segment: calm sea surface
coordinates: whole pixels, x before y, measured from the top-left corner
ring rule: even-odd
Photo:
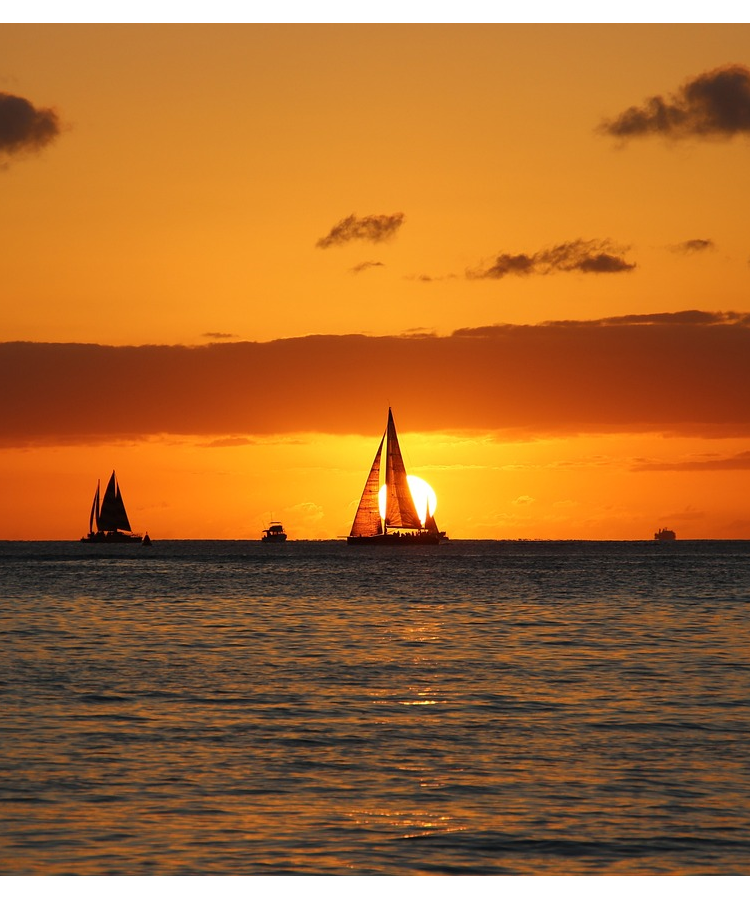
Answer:
[[[6,875],[417,875],[573,875],[750,875],[750,542],[454,542],[424,548],[351,548],[342,542],[156,542],[150,547],[92,547],[75,542],[0,542],[0,729],[0,873]]]

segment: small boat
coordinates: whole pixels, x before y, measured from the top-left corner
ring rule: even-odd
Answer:
[[[100,482],[98,482],[91,509],[89,525],[89,534],[81,538],[81,542],[104,543],[140,543],[148,547],[152,542],[148,535],[143,536],[133,533],[129,521],[114,469],[100,504]]]
[[[662,542],[663,541],[673,541],[676,539],[676,535],[673,530],[661,528],[654,535],[654,540]]]
[[[409,546],[417,544],[438,544],[448,540],[445,532],[439,531],[433,515],[428,508],[424,524],[420,519],[410,489],[391,409],[389,408],[386,430],[380,442],[361,497],[347,542],[352,545],[390,545]],[[379,501],[381,459],[385,444],[385,477],[386,501],[385,518],[381,519]]]
[[[263,537],[260,539],[264,542],[283,542],[287,540],[287,535],[285,532],[282,524],[278,522],[272,522],[268,528],[263,530]]]

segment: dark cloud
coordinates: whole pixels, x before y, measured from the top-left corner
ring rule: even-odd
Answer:
[[[677,92],[666,99],[658,95],[650,98],[640,107],[630,107],[613,120],[603,122],[599,129],[604,133],[623,139],[653,135],[661,135],[676,139],[695,137],[718,137],[729,138],[739,134],[750,134],[750,69],[741,65],[727,65],[702,74],[686,82]]]
[[[715,244],[711,239],[691,239],[672,246],[669,248],[672,252],[684,254],[691,254],[716,249]]]
[[[398,408],[414,430],[504,432],[512,436],[645,432],[750,438],[750,406],[746,398],[750,378],[750,320],[744,313],[683,313],[534,325],[499,325],[460,330],[444,337],[421,333],[409,336],[320,335],[260,343],[245,342],[182,346],[117,347],[77,344],[0,343],[0,383],[14,387],[0,393],[0,445],[89,443],[161,435],[201,435],[210,440],[308,432],[369,434],[389,403]],[[128,378],[91,378],[94,372],[126,372]],[[273,372],[273,392],[262,387]]]
[[[652,324],[693,325],[729,324],[750,325],[750,314],[733,312],[711,312],[696,310],[686,310],[677,312],[641,314],[630,314],[621,316],[600,318],[594,322],[556,321],[544,323],[550,325],[559,325],[564,324],[570,327],[578,325],[589,327],[593,324],[597,324],[601,326],[616,325],[648,325]]]
[[[24,98],[0,92],[0,153],[10,156],[32,151],[40,150],[55,139],[60,134],[60,125],[56,112],[51,109],[36,108]]]
[[[219,332],[207,332],[202,335],[205,338],[216,340],[224,340],[235,339],[238,337],[236,334]]]
[[[533,254],[499,254],[490,265],[486,265],[467,271],[466,276],[471,279],[500,279],[510,275],[524,276],[529,275],[547,275],[556,272],[569,272],[576,271],[587,274],[616,273],[633,270],[636,264],[627,262],[622,255],[628,248],[615,246],[609,240],[594,240],[586,241],[579,239],[539,251]]]
[[[318,240],[316,246],[324,249],[334,246],[340,246],[354,240],[363,240],[378,243],[394,236],[403,223],[404,219],[404,213],[397,213],[390,215],[372,215],[358,218],[353,214],[337,223],[325,237]]]
[[[353,274],[359,274],[364,271],[370,268],[375,267],[381,267],[385,265],[381,262],[375,261],[365,261],[353,267],[349,271]]]

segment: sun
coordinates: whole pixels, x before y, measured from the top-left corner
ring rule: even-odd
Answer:
[[[422,478],[409,474],[407,479],[416,510],[422,524],[424,526],[428,513],[434,515],[437,504],[437,496],[432,487]],[[386,486],[382,484],[378,495],[380,516],[384,519],[386,510]]]

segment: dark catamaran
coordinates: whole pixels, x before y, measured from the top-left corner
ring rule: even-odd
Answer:
[[[143,536],[133,533],[129,521],[114,469],[100,504],[100,483],[98,482],[91,509],[89,525],[89,534],[80,540],[85,542],[108,543],[142,543],[146,545],[151,543],[148,533]]]
[[[424,525],[420,520],[410,490],[391,409],[389,408],[387,426],[372,464],[347,542],[354,545],[371,544],[392,544],[401,545],[424,544],[438,544],[448,539],[444,532],[439,531],[434,518],[428,510]],[[381,459],[385,443],[385,472],[386,502],[385,519],[381,520],[379,502]]]

